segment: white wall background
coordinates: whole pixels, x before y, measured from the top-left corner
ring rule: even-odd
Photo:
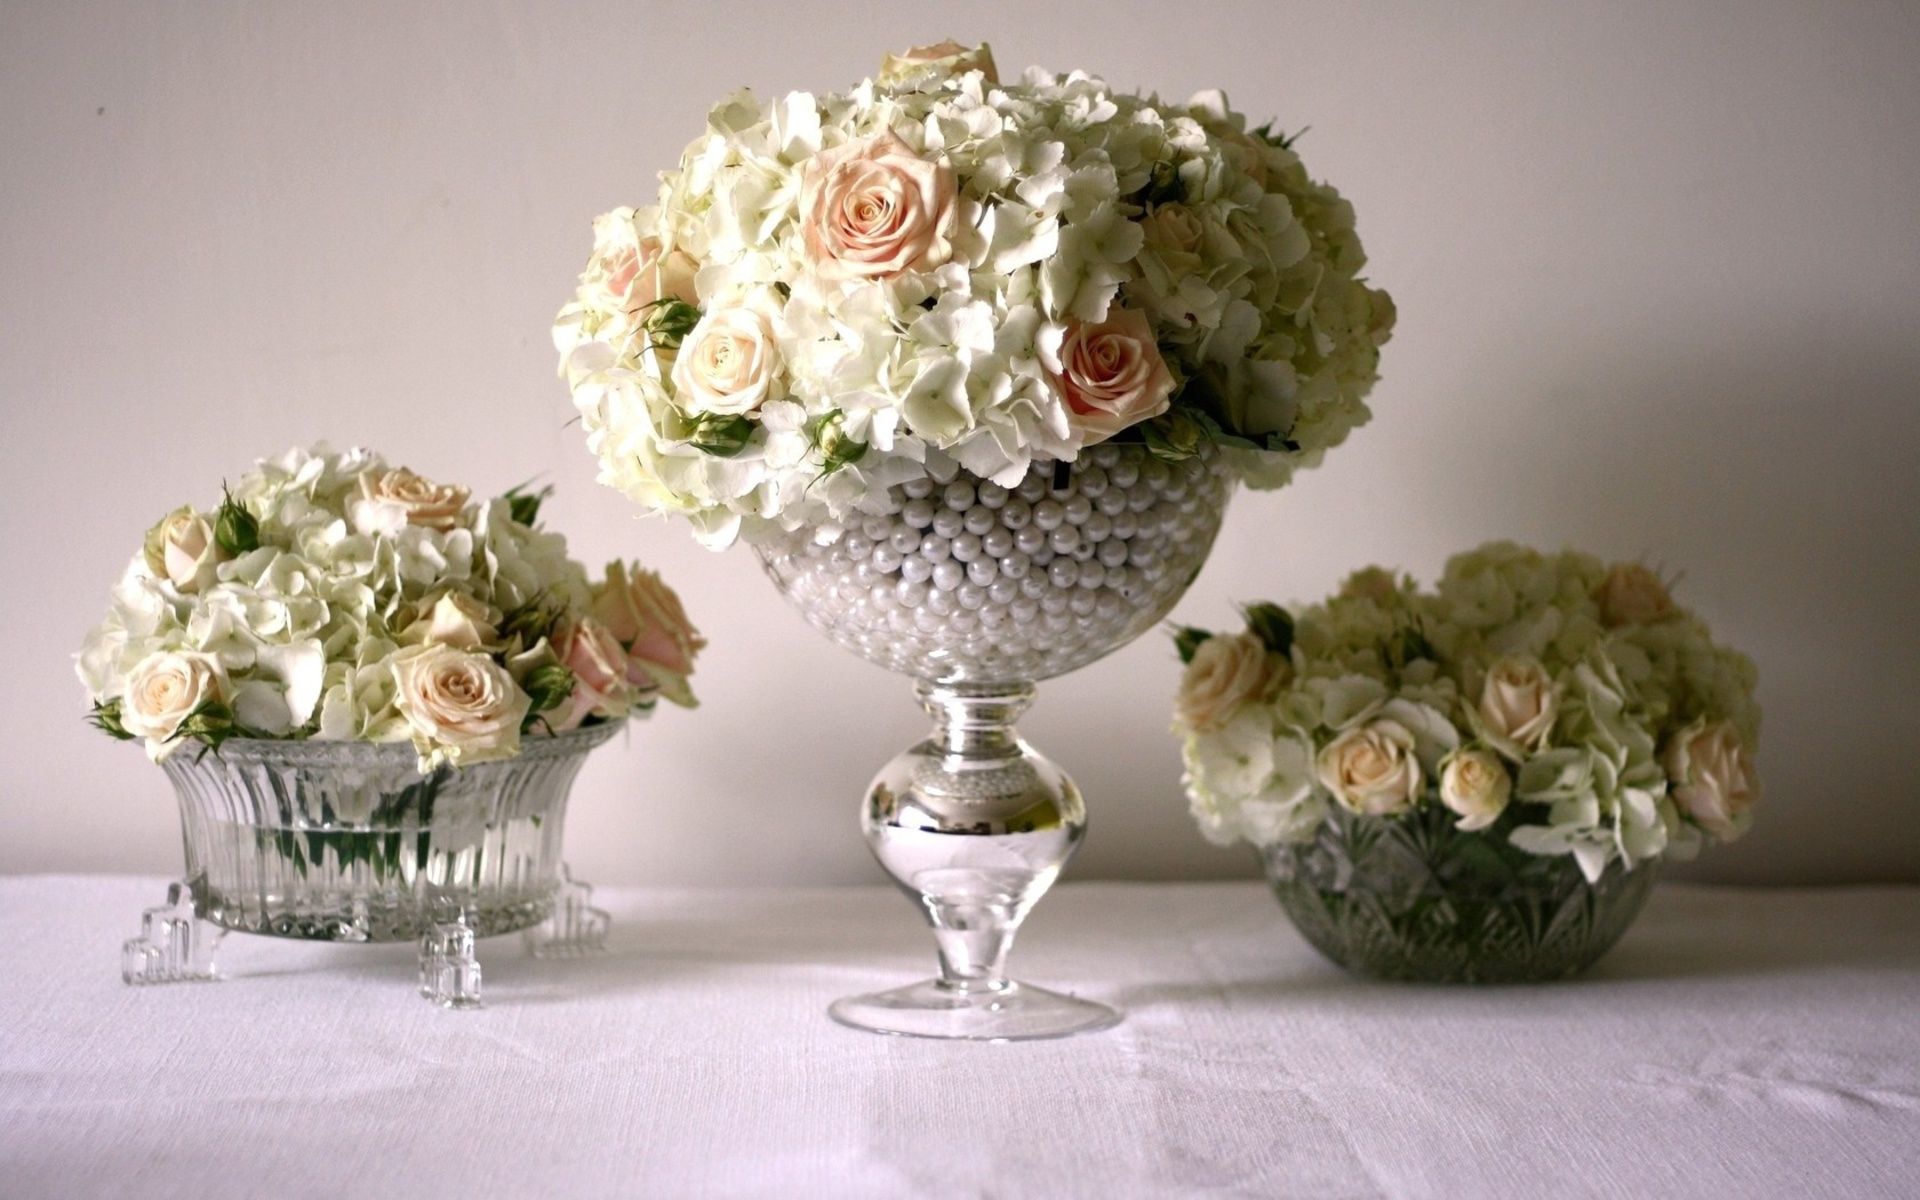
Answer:
[[[7,668],[0,692],[0,871],[173,871],[180,860],[170,791],[141,753],[87,730],[69,659],[150,521],[294,442],[367,443],[427,474],[495,491],[540,473],[560,487],[547,515],[590,563],[634,555],[664,570],[710,638],[697,714],[667,711],[591,761],[576,792],[569,845],[581,875],[602,882],[862,882],[878,878],[854,829],[854,801],[873,769],[922,729],[906,684],[835,649],[784,608],[747,551],[715,556],[596,485],[545,332],[587,254],[594,213],[641,201],[725,90],[840,89],[872,71],[883,51],[947,36],[992,42],[1003,68],[1088,66],[1118,85],[1176,96],[1219,85],[1253,117],[1313,129],[1299,145],[1311,169],[1353,198],[1373,270],[1402,310],[1368,428],[1291,490],[1238,498],[1216,553],[1177,617],[1224,626],[1236,600],[1322,596],[1353,565],[1388,562],[1430,579],[1448,553],[1497,535],[1685,569],[1680,596],[1759,662],[1767,721],[1761,761],[1768,792],[1755,832],[1688,869],[1691,877],[1751,881],[1919,880],[1920,599],[1920,7],[1888,0],[1433,4],[1210,2],[1051,6],[988,0],[954,8],[780,3],[166,5],[0,3],[0,585]],[[1164,638],[1047,685],[1024,730],[1082,781],[1095,822],[1077,877],[1251,876],[1251,856],[1206,846],[1186,819],[1165,712],[1177,669]]]

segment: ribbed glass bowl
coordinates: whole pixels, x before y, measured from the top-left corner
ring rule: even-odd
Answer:
[[[1337,807],[1310,842],[1265,847],[1261,852],[1269,882],[1281,905],[1307,942],[1338,964],[1359,974],[1392,980],[1485,983],[1544,982],[1572,977],[1588,969],[1618,941],[1640,912],[1657,880],[1657,860],[1626,870],[1617,859],[1591,884],[1570,856],[1535,856],[1512,845],[1505,836],[1513,815],[1481,832],[1455,830],[1455,816],[1436,804],[1392,818],[1360,816]]]
[[[430,927],[436,897],[459,902],[476,936],[505,933],[536,925],[550,914],[560,871],[566,798],[585,755],[623,726],[619,722],[547,736],[528,736],[517,758],[419,774],[412,744],[230,738],[217,754],[184,747],[163,762],[180,804],[188,881],[199,918],[229,929],[287,937],[352,942],[409,940]]]

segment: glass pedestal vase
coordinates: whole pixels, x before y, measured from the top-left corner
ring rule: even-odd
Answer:
[[[862,829],[878,862],[928,919],[938,944],[940,975],[924,983],[838,1001],[829,1011],[841,1023],[878,1032],[939,1038],[1002,1040],[1060,1036],[1108,1027],[1121,1018],[1111,1007],[1010,980],[1004,964],[1020,922],[1054,881],[1085,835],[1087,812],[1078,789],[1064,772],[1021,740],[1013,728],[1039,681],[1090,664],[1153,627],[1175,604],[1206,561],[1233,484],[1232,472],[1213,448],[1175,464],[1154,459],[1141,445],[1090,447],[1075,464],[1036,463],[1016,487],[1003,487],[950,465],[931,467],[929,477],[894,488],[841,532],[802,528],[756,546],[775,584],[817,629],[866,660],[911,677],[936,727],[929,738],[892,760],[869,786],[861,810]]]
[[[1261,853],[1272,890],[1302,936],[1329,959],[1358,974],[1403,981],[1490,983],[1543,982],[1568,978],[1587,970],[1618,941],[1641,911],[1658,877],[1658,860],[1627,869],[1617,858],[1591,883],[1571,856],[1533,856],[1506,840],[1513,814],[1482,832],[1460,832],[1453,814],[1434,804],[1403,815],[1389,818],[1361,816],[1337,807],[1310,842],[1263,847]]]
[[[163,763],[180,805],[186,869],[164,905],[147,911],[141,933],[123,948],[123,978],[130,984],[213,978],[216,943],[228,931],[337,942],[420,941],[421,992],[449,1008],[479,1004],[481,975],[473,944],[476,938],[523,931],[528,949],[540,957],[587,952],[604,943],[608,916],[591,905],[590,888],[571,880],[561,859],[566,799],[584,757],[622,726],[615,723],[550,736],[528,736],[518,757],[419,774],[411,744],[229,739],[217,754],[186,746]]]

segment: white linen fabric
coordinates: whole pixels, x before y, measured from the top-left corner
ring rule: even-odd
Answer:
[[[526,958],[515,938],[482,942],[486,1008],[443,1012],[416,997],[411,948],[333,946],[229,934],[219,982],[130,989],[118,981],[117,948],[165,888],[154,879],[47,877],[0,878],[0,1192],[10,1197],[644,1196],[648,1197],[1615,1196],[1868,1197],[1920,1191],[1920,887],[1750,891],[1666,885],[1619,948],[1582,982],[1532,987],[1437,987],[1370,983],[1346,975],[1308,949],[1258,884],[1064,885],[1035,911],[1013,956],[1018,976],[1123,1005],[1127,1019],[1112,1031],[1059,1041],[986,1045],[891,1039],[837,1027],[823,1011],[833,997],[915,979],[931,970],[931,942],[906,902],[889,890],[615,890],[598,895],[616,918],[607,956],[553,963]]]

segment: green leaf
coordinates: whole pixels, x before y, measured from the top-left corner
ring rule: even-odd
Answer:
[[[92,712],[85,719],[96,728],[119,740],[135,740],[135,735],[125,729],[121,720],[121,700],[116,699],[103,703],[95,702]]]
[[[1152,164],[1149,182],[1137,195],[1137,201],[1144,205],[1154,206],[1183,202],[1186,198],[1186,185],[1176,164],[1170,161],[1158,161]]]
[[[738,454],[751,440],[754,424],[747,416],[711,413],[699,416],[691,422],[691,432],[687,441],[700,451],[718,457],[727,458]]]
[[[702,314],[698,308],[682,300],[668,296],[646,307],[650,310],[642,325],[651,335],[650,346],[655,349],[677,350],[698,323]]]
[[[1264,602],[1259,602],[1247,606],[1243,611],[1248,629],[1261,639],[1270,652],[1284,657],[1289,655],[1294,633],[1294,622],[1290,614],[1280,606]]]
[[[550,484],[535,491],[525,491],[532,484],[531,480],[508,489],[501,497],[508,501],[512,518],[516,523],[529,528],[534,526],[543,503],[552,495],[554,489]]]
[[[231,492],[223,484],[223,498],[214,523],[214,534],[217,545],[229,557],[238,557],[259,548],[259,524],[254,516],[231,496]]]
[[[570,669],[560,663],[550,663],[533,669],[520,683],[530,699],[529,709],[522,723],[522,732],[529,730],[534,724],[543,720],[542,714],[556,709],[570,697],[575,687],[575,675]]]
[[[1183,626],[1176,629],[1173,636],[1176,650],[1183,665],[1190,665],[1199,646],[1214,635],[1209,631]]]
[[[821,456],[823,477],[859,461],[869,449],[868,444],[848,437],[844,431],[844,414],[837,410],[807,421],[805,430],[810,443]]]

